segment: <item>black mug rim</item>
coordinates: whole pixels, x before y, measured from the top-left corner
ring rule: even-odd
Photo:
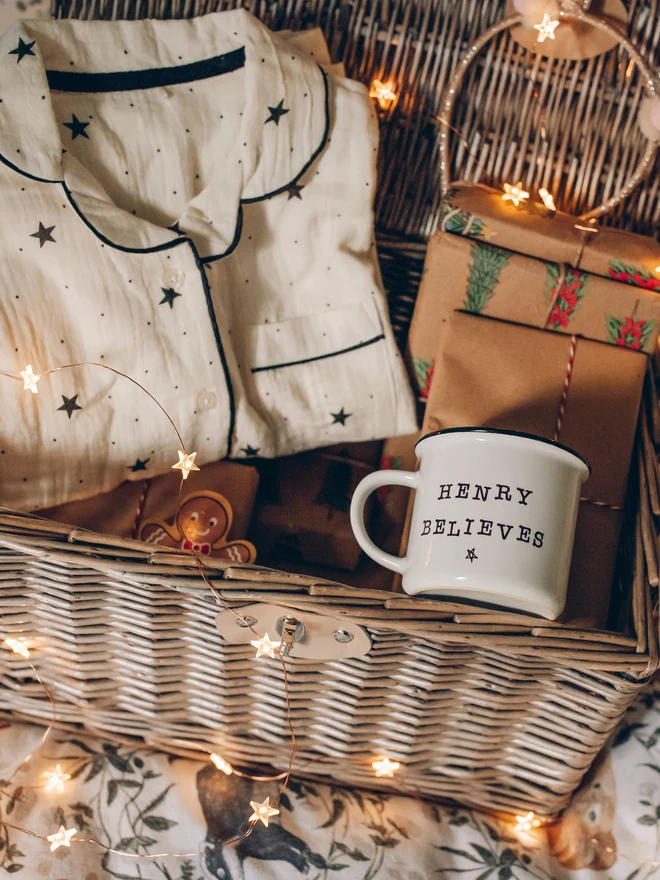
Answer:
[[[540,436],[529,433],[512,430],[495,428],[477,427],[453,427],[439,430],[427,433],[416,442],[415,449],[422,442],[431,437],[445,434],[462,433],[484,433],[500,435],[513,436],[541,442],[560,449],[574,456],[584,463],[588,469],[590,476],[592,472],[591,466],[585,457],[571,448],[559,442]]]

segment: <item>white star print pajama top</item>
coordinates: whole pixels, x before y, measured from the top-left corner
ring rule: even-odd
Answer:
[[[126,374],[147,388],[172,418],[199,464],[227,457],[280,456],[324,445],[411,433],[416,427],[413,399],[390,328],[372,242],[377,128],[365,88],[327,73],[289,40],[278,38],[244,10],[234,10],[185,21],[21,21],[0,39],[0,370],[17,375],[29,362],[38,374],[57,366],[92,361]],[[99,367],[83,365],[43,376],[34,395],[13,379],[0,374],[0,501],[5,506],[34,510],[106,491],[128,478],[140,479],[167,471],[177,459],[178,440],[164,412],[127,378]]]

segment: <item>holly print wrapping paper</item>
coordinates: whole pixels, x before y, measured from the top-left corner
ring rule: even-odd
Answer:
[[[592,476],[585,486],[572,564],[567,611],[569,618],[589,626],[605,626],[619,534],[647,356],[656,348],[660,326],[660,258],[655,241],[609,229],[595,230],[566,215],[552,215],[534,203],[516,208],[486,187],[457,184],[450,192],[442,225],[429,244],[425,269],[410,331],[407,355],[420,402],[426,404],[422,433],[454,427],[485,426],[521,431],[562,442],[584,456],[592,466]]]
[[[483,185],[458,182],[453,184],[448,194],[440,229],[479,240],[485,240],[500,247],[541,260],[562,263],[589,273],[650,290],[660,291],[660,249],[655,239],[610,227],[582,221],[575,217],[558,211],[550,212],[543,206],[537,191],[527,185],[531,197],[518,207],[502,200],[502,189],[494,189]]]

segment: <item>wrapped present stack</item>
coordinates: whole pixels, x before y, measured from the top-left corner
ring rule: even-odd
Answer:
[[[420,401],[426,404],[421,434],[452,427],[485,426],[527,432],[561,442],[587,458],[594,470],[585,487],[578,522],[566,617],[583,625],[604,626],[607,620],[609,597],[647,359],[656,348],[660,321],[660,270],[655,242],[644,237],[587,223],[528,199],[515,204],[504,193],[477,185],[459,184],[451,187],[440,228],[431,241],[408,342],[408,361]],[[399,454],[409,466],[414,437]]]

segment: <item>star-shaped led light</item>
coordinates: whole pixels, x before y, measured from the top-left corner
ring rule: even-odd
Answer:
[[[280,811],[270,805],[269,797],[267,797],[264,802],[260,804],[251,800],[250,805],[254,811],[248,820],[251,822],[261,821],[266,828],[269,824],[269,818],[272,816],[278,815]]]
[[[217,769],[221,770],[224,773],[229,776],[233,773],[233,769],[231,765],[225,760],[220,756],[214,753],[210,754],[210,759]]]
[[[251,641],[251,645],[257,649],[256,658],[260,658],[262,656],[268,656],[275,659],[275,650],[279,648],[281,644],[281,641],[272,642],[267,633],[260,639]]]
[[[391,778],[394,776],[394,772],[399,769],[400,763],[389,759],[387,756],[372,762],[372,768],[374,769],[376,777],[387,777]]]
[[[46,790],[62,792],[64,791],[64,783],[70,779],[71,775],[63,772],[60,764],[56,764],[55,770],[47,771],[43,774],[46,779]]]
[[[370,87],[369,96],[377,101],[382,110],[390,109],[397,100],[398,96],[393,87],[395,85],[389,80],[386,84],[375,78]]]
[[[26,659],[29,659],[30,653],[23,639],[6,638],[3,643],[14,652],[20,655]]]
[[[77,829],[74,828],[66,830],[62,824],[57,833],[47,836],[47,840],[51,843],[50,851],[55,851],[61,846],[70,847],[73,836],[77,833]]]
[[[28,364],[24,370],[19,372],[24,381],[24,390],[29,390],[34,394],[38,393],[37,383],[40,379],[42,377],[34,372],[31,364]]]
[[[520,816],[516,815],[516,824],[513,831],[520,832],[528,832],[541,825],[541,821],[537,818],[535,816],[534,812],[530,812],[524,816]]]
[[[505,191],[501,197],[503,201],[510,200],[516,207],[520,205],[522,201],[529,199],[529,193],[522,189],[522,183],[520,180],[517,185],[512,185],[505,182],[503,186]]]
[[[534,29],[539,30],[539,35],[536,42],[542,43],[547,39],[555,40],[555,31],[559,24],[559,21],[553,19],[545,12],[541,23],[534,25]]]
[[[539,194],[542,200],[545,207],[550,211],[555,212],[556,208],[552,194],[545,188],[539,189]]]
[[[179,458],[179,462],[172,466],[172,469],[179,469],[182,473],[182,477],[185,481],[191,471],[198,471],[201,469],[193,463],[198,452],[193,452],[189,454],[186,454],[180,450],[178,451]]]

